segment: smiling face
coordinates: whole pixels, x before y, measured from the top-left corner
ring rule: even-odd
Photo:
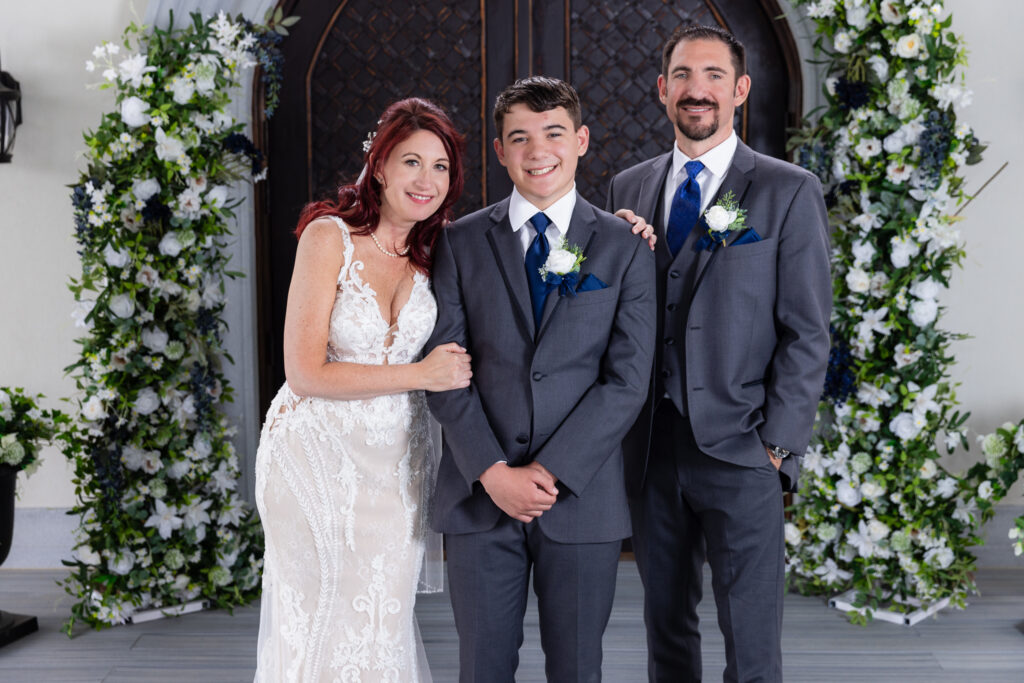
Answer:
[[[396,226],[411,228],[416,222],[425,220],[437,211],[447,194],[450,180],[450,161],[440,138],[430,131],[418,130],[394,147],[384,164],[379,169],[376,176],[382,186],[381,197],[381,220]]]
[[[746,74],[737,79],[729,48],[725,43],[715,40],[696,39],[680,41],[675,47],[666,74],[659,75],[658,82],[659,98],[665,106],[668,117],[675,125],[677,143],[682,151],[692,158],[699,156],[728,138],[731,132],[735,109],[745,101],[749,92],[750,78]]]
[[[500,163],[506,168],[519,193],[539,209],[546,209],[572,189],[579,158],[586,153],[589,142],[589,131],[585,125],[575,129],[572,119],[563,106],[543,112],[534,112],[527,105],[519,103],[512,106],[504,116],[502,137],[494,140],[494,147]]]

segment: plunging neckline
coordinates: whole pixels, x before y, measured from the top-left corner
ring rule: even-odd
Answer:
[[[359,271],[365,269],[365,263],[360,259],[353,258],[348,271],[348,276],[353,279],[356,286],[373,299],[373,306],[378,318],[384,325],[389,336],[389,343],[385,346],[385,350],[390,349],[393,344],[395,334],[401,326],[402,317],[412,300],[417,288],[422,280],[419,270],[413,273],[413,284],[408,297],[399,310],[394,323],[389,323],[381,308],[378,295],[373,287],[359,275]]]

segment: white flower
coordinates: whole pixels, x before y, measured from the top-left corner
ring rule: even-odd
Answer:
[[[120,77],[121,81],[129,84],[135,88],[141,87],[144,75],[150,72],[156,71],[156,67],[148,66],[145,55],[137,54],[133,54],[121,61],[119,65]]]
[[[908,266],[911,258],[917,255],[920,251],[920,245],[913,241],[904,237],[894,236],[890,241],[891,248],[890,259],[893,266],[897,268],[903,268]]]
[[[940,408],[939,404],[934,400],[938,389],[938,384],[932,384],[925,388],[920,390],[914,399],[911,408],[914,413],[923,415],[929,412],[939,412]],[[912,391],[917,389],[916,384],[910,383],[908,386]]]
[[[111,244],[108,244],[103,251],[104,259],[108,266],[120,269],[124,268],[132,260],[127,249],[115,250]]]
[[[880,82],[885,82],[888,75],[888,63],[884,58],[878,55],[875,55],[867,59],[868,66],[869,65],[875,73]]]
[[[575,265],[577,257],[572,252],[565,249],[556,248],[551,250],[544,264],[543,269],[550,273],[558,275],[565,275],[571,271]]]
[[[180,157],[184,156],[185,150],[182,141],[172,136],[167,135],[162,128],[157,128],[155,135],[156,142],[157,142],[155,151],[158,158],[163,161],[178,161]]]
[[[729,227],[737,218],[738,212],[734,210],[729,210],[722,206],[716,204],[708,209],[704,215],[705,220],[710,230],[714,232],[723,232],[729,229]]]
[[[930,324],[936,319],[938,311],[938,303],[934,300],[930,299],[928,300],[920,300],[913,302],[910,306],[909,317],[912,322],[919,327],[925,327]]]
[[[150,387],[145,387],[138,392],[135,402],[135,411],[141,415],[148,415],[155,411],[160,405],[160,399],[158,394]]]
[[[852,485],[851,482],[845,479],[841,479],[836,484],[836,499],[843,505],[851,507],[856,505],[861,502],[862,496],[860,490]]]
[[[851,252],[854,257],[854,265],[857,266],[868,264],[872,261],[876,252],[874,245],[870,242],[861,240],[857,240],[852,245]]]
[[[176,103],[180,105],[188,104],[195,92],[195,84],[189,79],[177,77],[171,81],[170,87],[173,93],[173,98]]]
[[[785,542],[789,545],[796,546],[800,543],[802,536],[800,529],[794,524],[790,522],[787,522],[784,527],[785,535]]]
[[[945,477],[936,484],[936,491],[939,496],[945,499],[952,497],[956,492],[957,488],[957,484],[956,480],[950,477]]]
[[[818,0],[809,4],[806,9],[807,13],[810,18],[826,18],[834,16],[835,6],[835,0]]]
[[[208,499],[206,500],[198,499],[184,510],[184,524],[185,528],[195,528],[202,524],[208,524],[212,521],[207,511],[214,501]]]
[[[857,267],[850,269],[845,278],[847,285],[851,292],[858,293],[863,293],[869,290],[871,278],[865,271]]]
[[[845,30],[836,33],[833,39],[833,45],[836,51],[844,54],[848,52],[852,46],[853,40],[850,32]]]
[[[935,461],[931,459],[926,459],[919,469],[919,473],[920,477],[927,480],[933,478],[938,471]]]
[[[96,421],[106,417],[106,411],[102,400],[96,395],[92,395],[82,406],[81,411],[82,417],[90,421]]]
[[[954,559],[954,554],[952,550],[944,546],[940,546],[927,551],[924,557],[925,563],[943,569],[948,568],[952,563]]]
[[[145,202],[155,195],[160,192],[161,188],[159,183],[156,179],[150,178],[144,179],[137,179],[133,181],[132,188],[132,193],[135,198],[141,202]]]
[[[73,320],[76,328],[92,329],[92,322],[85,320],[95,305],[95,301],[89,300],[85,300],[77,302],[71,314]]]
[[[897,24],[903,21],[904,16],[899,10],[899,5],[898,0],[882,0],[880,7],[881,16],[884,21],[889,24]]]
[[[886,172],[887,180],[894,184],[901,184],[907,181],[911,176],[913,171],[913,167],[903,161],[892,161],[887,166]]]
[[[872,500],[876,500],[885,494],[885,489],[873,480],[871,481],[866,481],[860,486],[860,491],[864,498]]]
[[[912,295],[923,300],[936,299],[941,291],[941,286],[937,281],[932,278],[927,278],[916,282],[910,287],[909,292]]]
[[[88,545],[81,545],[74,550],[74,557],[86,565],[94,566],[99,565],[102,559],[100,555]]]
[[[993,486],[991,481],[986,480],[981,483],[978,488],[977,493],[978,497],[983,500],[987,500],[991,497],[993,490]]]
[[[135,310],[135,305],[130,295],[126,294],[120,294],[111,298],[108,304],[109,310],[116,316],[123,319],[131,318]]]
[[[121,103],[121,107],[120,114],[123,121],[129,128],[137,128],[150,122],[150,116],[146,113],[149,108],[149,104],[137,97],[133,96],[124,99]]]
[[[169,539],[173,531],[179,529],[183,523],[183,519],[177,516],[178,511],[176,507],[167,505],[163,500],[158,499],[154,501],[155,511],[147,520],[144,526],[156,528],[162,539]]]
[[[129,548],[122,548],[112,559],[108,564],[110,571],[119,575],[128,575],[135,566],[136,556]]]
[[[220,208],[227,204],[228,188],[223,185],[217,185],[210,189],[206,196],[206,201],[211,207]]]
[[[858,156],[866,160],[878,155],[882,150],[881,142],[876,138],[871,137],[862,139],[855,148],[855,151]]]
[[[898,40],[895,47],[895,53],[900,57],[906,59],[911,59],[917,57],[921,51],[922,42],[920,37],[915,33],[902,36]]]
[[[867,526],[868,536],[875,541],[880,541],[884,539],[889,535],[890,529],[885,523],[877,519],[872,519]]]
[[[237,487],[237,481],[234,473],[230,471],[226,462],[221,462],[219,468],[211,474],[211,479],[216,488],[221,492],[225,492],[233,490]]]
[[[877,298],[884,298],[887,294],[887,286],[889,282],[888,276],[883,272],[877,272],[872,276],[870,284],[870,295]]]
[[[140,469],[141,469],[148,474],[155,474],[160,471],[162,464],[160,457],[159,451],[153,450],[143,452],[143,456],[140,463]]]
[[[168,477],[175,480],[179,479],[189,472],[192,467],[191,463],[187,460],[179,460],[174,462],[165,469]]]
[[[821,580],[828,584],[834,584],[840,581],[845,581],[852,577],[851,572],[839,568],[835,561],[831,558],[826,558],[824,563],[814,569],[814,573],[821,578]]]
[[[919,434],[923,425],[919,425],[913,413],[904,412],[897,415],[890,423],[889,427],[891,432],[903,441],[913,440]]]
[[[177,209],[175,215],[186,220],[195,220],[199,218],[201,214],[202,203],[198,194],[191,189],[185,189],[178,195],[176,205]]]
[[[941,83],[936,85],[930,90],[930,94],[938,100],[938,108],[945,109],[951,106],[959,108],[964,108],[970,106],[973,100],[973,92],[967,88],[963,88],[953,83]]]
[[[846,10],[846,20],[851,26],[859,31],[863,31],[868,22],[868,14],[869,8],[862,5],[851,6],[848,0]]]
[[[91,60],[87,60],[85,64],[85,68],[87,72],[92,72],[95,70],[96,66],[95,62]]]
[[[163,351],[166,347],[169,339],[168,333],[161,328],[153,327],[149,327],[144,329],[141,336],[143,345],[153,351],[158,353]]]
[[[181,251],[183,247],[179,239],[178,233],[174,231],[170,231],[163,236],[158,246],[159,252],[165,256],[176,257]]]
[[[851,531],[847,533],[846,540],[849,545],[856,549],[857,554],[868,559],[878,552],[879,548],[876,540],[872,538],[865,520],[860,520],[857,531]]]

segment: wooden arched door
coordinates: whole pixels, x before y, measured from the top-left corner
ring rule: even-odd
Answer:
[[[580,193],[602,206],[608,179],[616,172],[671,148],[673,133],[655,93],[662,44],[678,25],[693,23],[719,25],[733,32],[746,45],[753,86],[748,103],[737,112],[736,126],[742,138],[756,150],[784,157],[786,128],[797,124],[801,106],[800,70],[795,45],[776,0],[543,0],[422,0],[382,3],[372,0],[282,0],[285,13],[303,17],[283,45],[286,62],[279,107],[271,121],[262,120],[261,107],[254,106],[257,142],[268,152],[270,171],[257,196],[257,283],[259,307],[261,409],[265,410],[284,377],[281,344],[286,296],[295,250],[292,230],[303,203],[333,192],[339,182],[354,180],[361,167],[361,144],[385,107],[397,99],[416,95],[444,104],[467,139],[467,184],[456,215],[480,208],[506,195],[512,188],[491,147],[494,131],[489,112],[496,94],[516,78],[532,74],[550,75],[570,81],[580,93],[584,120],[591,129],[591,149],[581,163],[577,183]]]

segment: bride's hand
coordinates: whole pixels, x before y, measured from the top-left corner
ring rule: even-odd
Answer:
[[[647,240],[652,251],[655,249],[655,245],[657,241],[657,237],[654,233],[654,227],[646,222],[644,218],[627,209],[620,209],[615,212],[616,216],[624,219],[632,224],[631,230],[633,234],[638,234],[643,239]]]
[[[421,373],[421,387],[427,391],[438,392],[469,387],[472,375],[471,366],[471,358],[464,348],[456,343],[452,342],[437,346],[421,361],[417,365]]]

